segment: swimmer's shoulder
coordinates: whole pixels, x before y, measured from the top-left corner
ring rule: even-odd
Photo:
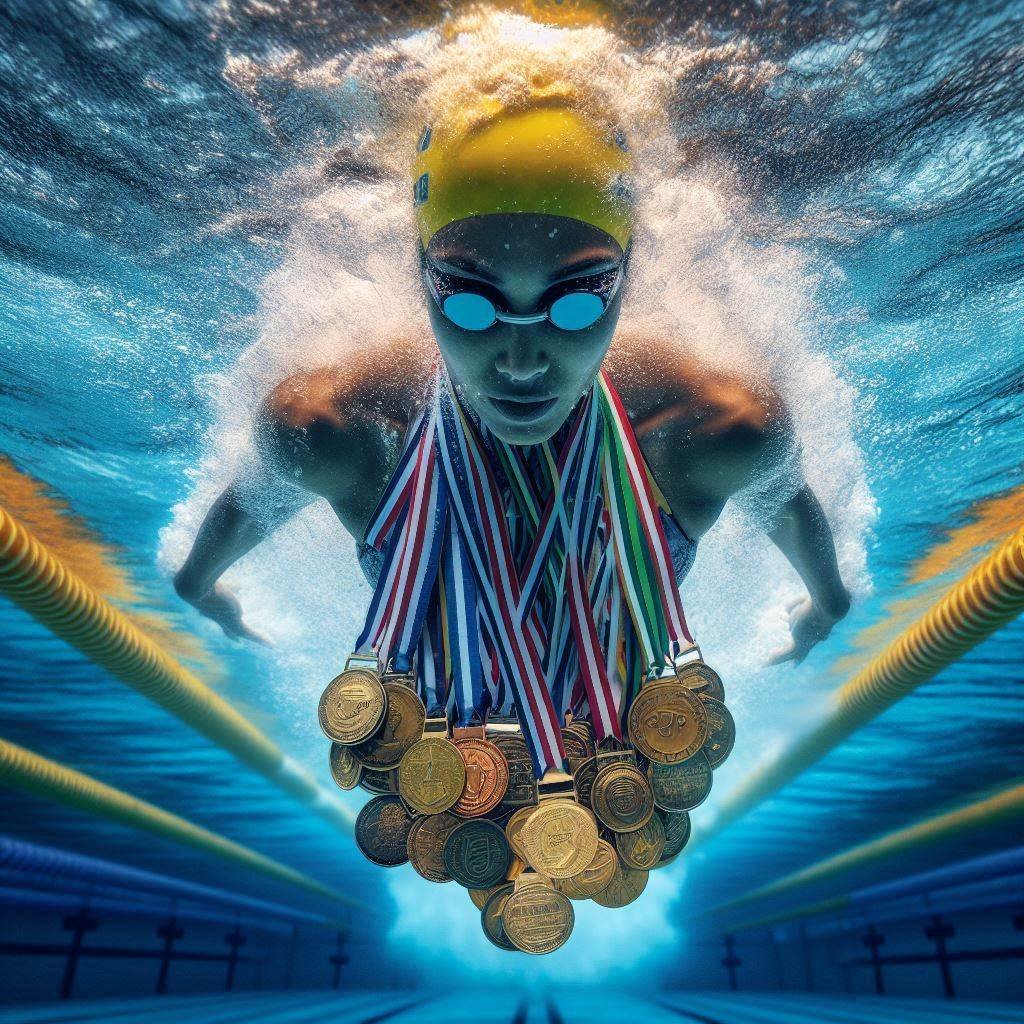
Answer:
[[[788,409],[772,383],[703,364],[673,340],[633,335],[618,343],[608,359],[609,372],[622,397],[646,459],[675,513],[691,507],[691,529],[699,534],[716,518],[726,500],[765,470],[765,465],[788,445],[792,430]]]
[[[261,403],[257,418],[257,441],[262,455],[270,467],[300,487],[345,504],[353,486],[372,491],[385,475],[409,423],[423,406],[434,360],[429,346],[396,338],[358,349],[334,365],[296,372],[275,386]]]

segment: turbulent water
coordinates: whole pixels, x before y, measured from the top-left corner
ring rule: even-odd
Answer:
[[[794,415],[806,474],[833,522],[843,575],[858,599],[850,621],[805,667],[762,668],[787,635],[786,604],[802,593],[800,581],[759,532],[757,503],[737,502],[704,541],[683,595],[707,657],[724,671],[740,735],[735,755],[716,781],[716,797],[816,714],[835,681],[828,666],[897,593],[912,562],[976,501],[1020,483],[1024,197],[1024,5],[1013,3],[791,3],[538,5],[525,15],[435,6],[301,2],[15,3],[0,3],[0,445],[19,467],[50,484],[126,556],[156,608],[178,609],[168,584],[218,488],[255,470],[248,436],[254,404],[288,373],[337,361],[382,337],[423,336],[427,323],[413,277],[406,155],[428,108],[484,83],[513,99],[524,88],[583,93],[628,128],[640,167],[641,224],[634,281],[622,320],[653,327],[705,362],[776,382]],[[906,708],[894,732],[871,737],[785,806],[786,842],[756,821],[687,870],[655,875],[647,900],[623,913],[583,912],[575,941],[536,970],[602,972],[668,955],[682,906],[699,906],[926,808],[999,781],[1008,707],[990,681],[1005,648],[989,645],[954,696],[971,702],[992,743],[975,752],[969,781],[947,767],[942,701]],[[269,652],[238,649],[189,612],[183,619],[228,666],[230,694],[256,710],[282,744],[323,775],[324,744],[311,714],[321,687],[354,638],[368,594],[343,531],[326,506],[311,504],[227,576],[253,626],[275,643]],[[393,875],[396,949],[433,930],[428,960],[442,951],[470,969],[500,970],[500,953],[482,947],[468,902],[400,872]],[[896,735],[911,769],[903,783],[878,769],[878,752]],[[271,825],[248,840],[287,861],[296,846]],[[894,792],[868,824],[853,814],[867,795]],[[832,837],[811,823],[823,804],[833,805]],[[22,736],[36,736],[24,700],[14,716]],[[216,823],[223,802],[202,809]]]

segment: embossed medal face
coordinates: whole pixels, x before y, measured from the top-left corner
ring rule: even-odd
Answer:
[[[600,821],[615,832],[626,832],[638,830],[650,819],[654,811],[653,793],[646,777],[636,766],[624,763],[613,763],[600,768],[593,786],[592,795],[593,810]]]
[[[648,879],[648,872],[619,865],[611,882],[602,892],[592,897],[593,901],[603,907],[617,909],[625,906],[636,900],[645,889]]]
[[[348,747],[333,741],[330,751],[330,768],[333,779],[342,790],[352,790],[359,784],[362,773],[362,765],[355,759]]]
[[[567,726],[561,730],[563,744],[567,758],[571,766],[593,755],[594,749],[585,730],[582,730],[578,727]]]
[[[464,817],[474,817],[486,814],[501,803],[509,783],[509,766],[501,750],[493,743],[485,739],[473,737],[456,738],[452,743],[465,762],[465,786],[453,809],[454,813]]]
[[[659,811],[658,816],[661,820],[666,839],[666,844],[658,866],[663,866],[676,857],[683,849],[691,836],[691,820],[689,814],[685,811],[673,813]]]
[[[397,767],[406,751],[422,737],[425,714],[423,705],[416,693],[402,682],[388,682],[383,686],[387,701],[387,711],[384,723],[380,730],[368,740],[353,747],[353,753],[365,767],[377,769],[389,769]]]
[[[616,851],[610,843],[601,839],[591,863],[581,873],[561,880],[559,887],[562,892],[571,899],[576,900],[588,899],[605,890],[611,882],[618,868],[618,859]]]
[[[505,882],[512,857],[503,829],[489,820],[477,818],[464,821],[448,835],[444,845],[443,853],[445,870],[454,880],[470,889],[483,889]]]
[[[522,841],[522,829],[528,819],[534,812],[535,807],[521,807],[514,813],[505,826],[506,836],[514,856],[524,862],[528,861],[527,853]]]
[[[666,841],[663,825],[658,815],[652,815],[649,821],[639,830],[628,833],[617,834],[615,838],[616,848],[624,866],[642,870],[649,870],[657,866],[664,852]]]
[[[595,855],[599,841],[594,820],[586,809],[567,799],[554,799],[541,802],[522,827],[521,838],[530,865],[543,874],[556,879],[565,878],[578,874],[587,867]]]
[[[447,812],[416,818],[411,828],[407,842],[408,857],[414,869],[423,877],[430,881],[441,883],[451,881],[451,876],[445,871],[443,856],[443,847],[448,835],[460,824],[460,820]]]
[[[732,751],[735,740],[735,724],[732,716],[725,704],[711,697],[702,697],[701,700],[705,707],[709,725],[709,734],[703,750],[712,769],[720,767]]]
[[[377,675],[368,669],[351,669],[343,672],[330,682],[324,691],[319,703],[318,714],[321,729],[328,738],[343,744],[354,744],[365,740],[374,734],[384,719],[386,708],[385,692]]]
[[[536,954],[549,953],[563,945],[570,937],[574,923],[574,912],[571,904],[566,896],[543,885],[529,885],[516,889],[508,898],[502,914],[505,933],[508,939],[521,951]]]
[[[361,810],[355,823],[355,836],[357,844],[366,858],[381,866],[395,866],[406,862],[408,858],[407,843],[413,821],[398,796],[379,796],[370,801]]]
[[[537,800],[535,780],[532,760],[525,740],[518,734],[495,733],[487,737],[505,755],[509,776],[506,791],[502,803],[509,808],[521,807],[535,804]]]
[[[397,781],[394,772],[367,768],[363,767],[359,784],[360,788],[377,795],[385,795],[397,792]]]
[[[577,802],[588,808],[592,808],[592,793],[594,781],[600,766],[595,757],[590,757],[577,764],[573,776],[574,786]]]
[[[681,667],[678,672],[678,679],[688,688],[697,692],[703,696],[709,696],[720,701],[725,701],[725,692],[723,683],[719,674],[702,662],[691,662]]]
[[[701,804],[710,793],[713,779],[712,769],[705,754],[702,750],[686,761],[671,765],[663,765],[653,761],[647,771],[652,788],[656,805],[667,811],[691,810]]]
[[[675,679],[659,681],[643,686],[635,698],[628,717],[628,732],[634,746],[651,761],[667,764],[675,763],[689,758],[702,748],[708,734],[707,716],[702,700]]]
[[[517,949],[505,935],[502,914],[508,899],[514,891],[514,884],[507,883],[490,891],[489,895],[481,911],[481,923],[486,937],[495,945],[504,950],[513,951]]]
[[[466,766],[458,750],[446,739],[440,736],[427,736],[416,742],[403,756],[397,772],[399,793],[409,806],[419,813],[427,815],[438,814],[451,808],[460,797],[466,782]]]

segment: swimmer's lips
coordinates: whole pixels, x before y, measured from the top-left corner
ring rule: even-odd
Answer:
[[[557,397],[538,399],[518,398],[514,399],[489,396],[489,400],[496,410],[509,420],[521,424],[529,423],[542,419],[555,405],[558,401]]]

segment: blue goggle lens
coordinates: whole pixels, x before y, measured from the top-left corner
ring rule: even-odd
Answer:
[[[552,323],[561,330],[574,331],[581,330],[592,326],[603,315],[605,304],[601,297],[591,292],[572,292],[558,298],[550,307],[549,316]]]
[[[461,329],[472,331],[482,331],[492,326],[496,321],[496,310],[494,304],[484,296],[472,293],[464,292],[449,296],[444,300],[442,308],[445,316]]]

